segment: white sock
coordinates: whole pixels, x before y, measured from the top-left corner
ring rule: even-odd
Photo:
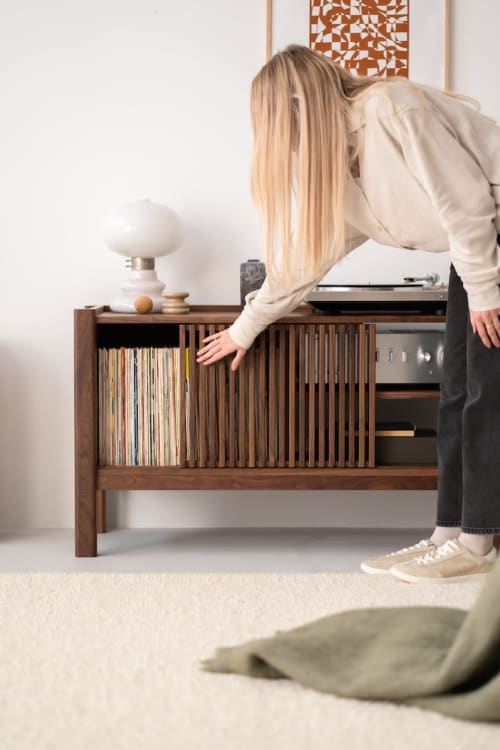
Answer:
[[[458,538],[461,532],[461,526],[453,527],[446,527],[436,526],[435,530],[430,538],[432,543],[433,543],[437,546],[440,546],[449,540]]]
[[[493,545],[493,534],[471,534],[462,532],[458,539],[459,543],[461,544],[474,554],[484,556],[490,551]]]

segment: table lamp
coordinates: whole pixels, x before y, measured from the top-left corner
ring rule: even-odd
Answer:
[[[151,312],[161,312],[163,303],[162,294],[165,284],[158,280],[155,269],[155,258],[172,253],[179,247],[183,239],[182,223],[178,215],[169,207],[144,199],[122,205],[106,217],[104,227],[104,241],[111,250],[121,255],[127,256],[126,267],[133,269],[131,275],[121,288],[122,294],[111,301],[110,309],[115,312],[136,313],[135,300],[144,296],[151,298],[153,305]]]

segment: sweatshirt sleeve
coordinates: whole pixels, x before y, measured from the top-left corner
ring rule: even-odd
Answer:
[[[312,279],[309,274],[297,270],[294,275],[295,280],[289,294],[280,287],[278,279],[272,289],[267,279],[259,290],[250,292],[245,298],[245,306],[238,317],[228,330],[231,339],[241,348],[249,349],[256,337],[270,324],[292,311],[304,300],[307,295],[329,270],[327,267],[318,278]],[[349,252],[369,238],[348,226],[347,230],[346,251]]]
[[[425,118],[421,118],[421,111],[415,108],[400,111],[399,116],[403,126],[402,146],[407,164],[428,195],[448,234],[451,260],[463,283],[468,296],[469,309],[475,311],[500,308],[500,291],[498,286],[500,263],[495,222],[496,216],[496,206],[490,185],[479,165],[470,154],[460,143],[450,126],[433,110],[425,110]]]

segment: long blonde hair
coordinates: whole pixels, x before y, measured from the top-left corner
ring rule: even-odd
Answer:
[[[261,214],[267,277],[272,285],[279,278],[285,290],[289,290],[292,267],[301,270],[303,280],[318,278],[326,272],[331,264],[339,261],[345,255],[345,193],[348,174],[357,156],[357,149],[350,139],[348,128],[348,114],[351,103],[377,82],[401,82],[401,78],[355,76],[326,56],[299,45],[291,45],[273,56],[252,81],[250,106],[254,141],[251,184],[253,197]],[[292,233],[292,196],[296,201],[296,232]],[[456,97],[478,104],[469,97],[451,94]]]

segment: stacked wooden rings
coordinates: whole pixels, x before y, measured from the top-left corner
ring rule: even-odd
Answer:
[[[189,296],[189,292],[164,292],[163,295],[164,301],[162,307],[162,313],[171,314],[181,314],[189,312],[189,305],[185,302],[185,298]]]

